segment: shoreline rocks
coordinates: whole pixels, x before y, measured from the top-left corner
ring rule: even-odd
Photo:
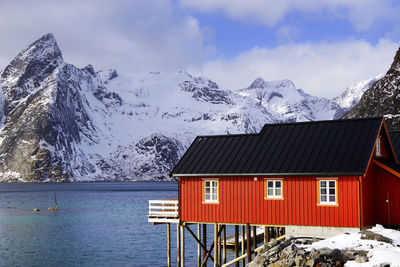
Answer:
[[[291,239],[280,241],[273,240],[265,245],[265,249],[256,256],[254,260],[247,265],[249,267],[266,267],[289,266],[307,266],[311,267],[316,266],[326,267],[335,266],[343,266],[348,261],[355,261],[359,263],[364,263],[369,261],[368,256],[367,258],[368,251],[362,250],[354,250],[350,249],[342,250],[330,248],[312,249],[308,249],[306,247],[317,240],[310,238],[291,238]]]

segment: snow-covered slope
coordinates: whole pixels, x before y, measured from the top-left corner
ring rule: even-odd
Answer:
[[[331,119],[345,107],[341,103],[353,103],[355,98],[352,92],[341,96],[340,101],[311,96],[296,88],[291,80],[268,81],[258,78],[248,87],[237,90],[221,90],[216,83],[204,77],[195,77],[186,72],[170,73],[149,72],[130,76],[120,76],[116,70],[97,71],[90,65],[81,69],[65,62],[53,34],[47,34],[22,51],[0,74],[1,93],[0,98],[0,128],[0,181],[41,181],[123,180],[167,179],[167,175],[196,135],[258,132],[265,123]]]

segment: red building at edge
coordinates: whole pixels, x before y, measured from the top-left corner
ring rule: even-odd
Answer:
[[[208,136],[198,136],[170,174],[179,179],[179,218],[180,222],[201,223],[243,224],[277,226],[285,226],[286,235],[299,236],[329,236],[345,231],[354,231],[364,227],[377,224],[390,225],[400,225],[400,168],[384,121],[381,117],[370,119],[339,120],[266,125],[259,134]]]
[[[260,248],[253,249],[256,245],[255,237],[251,238],[250,227],[255,235],[255,226],[264,226],[265,231],[264,235],[265,241],[269,241],[269,231],[274,228],[277,233],[284,227],[285,236],[329,237],[340,233],[357,231],[363,228],[377,224],[400,226],[400,168],[395,151],[400,154],[400,131],[389,134],[383,118],[321,121],[277,124],[266,124],[259,134],[226,135],[212,136],[198,136],[169,175],[179,179],[179,200],[149,200],[149,222],[156,224],[167,224],[168,256],[168,267],[171,263],[170,223],[177,223],[177,266],[185,266],[185,229],[192,235],[198,244],[198,258],[200,266],[206,266],[208,259],[212,260],[215,266],[229,266],[247,257],[247,262],[251,262],[251,255]],[[226,244],[225,225],[235,225],[235,259],[227,263],[221,244]],[[206,224],[214,224],[214,241],[207,249]],[[238,252],[239,242],[238,233],[239,225],[242,225],[242,240],[246,240],[247,254],[242,244],[242,257]],[[197,237],[190,228],[189,224],[197,224]],[[204,257],[199,254],[202,248]],[[253,246],[249,240],[253,238]],[[214,250],[214,258],[210,255]]]

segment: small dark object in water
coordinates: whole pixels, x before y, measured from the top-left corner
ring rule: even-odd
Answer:
[[[36,208],[32,211],[37,212],[41,211],[39,210],[41,209]]]
[[[56,206],[57,207],[49,207],[48,210],[58,210],[58,205],[56,197],[56,193],[54,193],[54,199]]]

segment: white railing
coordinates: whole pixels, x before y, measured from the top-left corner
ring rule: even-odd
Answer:
[[[165,200],[149,200],[149,208],[148,221],[151,222],[174,222],[179,220],[178,201],[178,199],[167,199]]]

